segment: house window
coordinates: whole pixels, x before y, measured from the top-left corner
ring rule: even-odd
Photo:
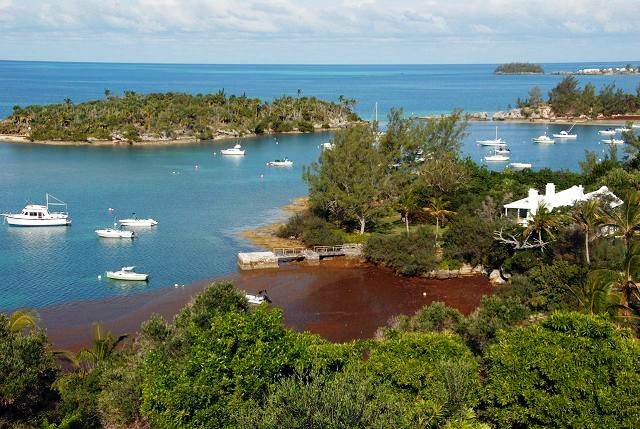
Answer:
[[[522,209],[518,209],[518,217],[521,218],[526,218],[528,214],[528,209],[524,209],[520,208]]]

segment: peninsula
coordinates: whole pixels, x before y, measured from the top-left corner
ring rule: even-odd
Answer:
[[[107,89],[104,99],[75,104],[68,98],[63,103],[47,105],[14,106],[12,114],[0,122],[0,134],[5,141],[46,143],[55,144],[155,144],[192,143],[223,138],[234,138],[271,133],[308,132],[340,128],[361,119],[351,110],[357,101],[340,96],[337,103],[304,96],[300,90],[297,97],[283,96],[268,102],[245,95],[238,96],[225,94],[222,90],[214,94],[159,93],[141,94],[126,90],[123,96],[112,96]]]

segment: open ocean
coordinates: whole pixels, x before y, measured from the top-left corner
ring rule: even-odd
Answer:
[[[332,138],[330,132],[304,135],[269,136],[242,140],[247,156],[233,159],[220,156],[219,151],[235,142],[207,142],[197,145],[169,147],[64,147],[0,143],[0,212],[18,212],[29,201],[42,204],[47,192],[66,202],[73,222],[69,228],[18,228],[0,224],[0,312],[21,307],[33,308],[79,300],[92,300],[160,289],[235,273],[237,252],[256,250],[238,236],[238,231],[285,219],[286,215],[280,208],[296,197],[306,195],[307,189],[302,179],[302,167],[318,159],[320,144]],[[358,100],[354,110],[365,119],[374,119],[376,111],[382,124],[389,109],[402,107],[408,115],[445,114],[458,107],[468,112],[507,110],[537,85],[544,96],[563,79],[551,72],[593,67],[624,66],[635,62],[599,63],[542,64],[546,75],[494,76],[495,65],[184,65],[32,62],[0,61],[0,117],[9,116],[14,105],[60,103],[69,98],[76,103],[104,97],[107,89],[113,95],[122,95],[124,91],[210,93],[224,90],[227,95],[246,95],[267,100],[299,93],[336,102],[341,95]],[[487,150],[474,144],[477,139],[494,137],[496,125],[499,134],[512,148],[511,161],[533,162],[534,168],[578,170],[586,149],[601,154],[608,149],[596,132],[605,126],[576,125],[577,140],[542,146],[531,142],[532,137],[566,128],[558,125],[472,122],[462,153],[480,163]],[[160,221],[157,227],[139,230],[136,240],[100,240],[93,232],[133,213]],[[638,75],[576,76],[581,83],[592,82],[598,90],[611,83],[627,92],[635,92],[640,83]],[[151,273],[148,285],[105,280],[104,271],[134,264],[140,272]],[[286,156],[295,161],[294,168],[265,167],[265,161]],[[492,169],[504,169],[505,163],[491,164]]]

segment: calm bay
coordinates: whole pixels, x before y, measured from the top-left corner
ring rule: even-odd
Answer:
[[[302,167],[318,159],[321,144],[331,138],[331,133],[255,137],[241,140],[247,155],[233,158],[222,156],[219,152],[236,141],[205,142],[195,145],[139,147],[119,146],[55,146],[0,143],[0,212],[17,212],[29,201],[42,204],[47,192],[67,202],[73,225],[61,228],[19,228],[3,225],[0,229],[0,311],[23,307],[40,307],[76,301],[101,299],[155,291],[236,272],[235,255],[241,251],[257,250],[237,235],[238,231],[285,219],[281,207],[308,191],[302,179]],[[519,98],[525,98],[532,86],[539,86],[544,95],[562,79],[560,75],[493,76],[494,65],[308,66],[103,64],[95,63],[52,63],[0,61],[0,117],[9,116],[14,105],[58,103],[69,97],[74,103],[103,97],[106,89],[116,96],[127,90],[145,93],[173,91],[207,93],[224,89],[226,94],[243,94],[268,100],[284,95],[305,95],[336,101],[340,95],[357,100],[356,111],[365,119],[374,119],[375,105],[382,121],[391,107],[403,107],[407,114],[424,115],[445,114],[458,107],[470,112],[505,110]],[[575,125],[578,140],[558,141],[553,145],[537,145],[530,140],[546,131],[550,135],[568,126],[522,123],[495,123],[490,121],[471,123],[462,154],[480,163],[488,149],[476,145],[475,140],[494,137],[496,131],[512,147],[511,161],[531,162],[535,168],[578,170],[586,149],[603,155],[608,149],[596,132],[606,125]],[[135,212],[138,216],[155,218],[160,223],[156,227],[139,230],[135,240],[101,240],[93,232]],[[150,283],[134,284],[104,279],[104,271],[135,264],[139,271],[150,273]],[[640,80],[639,76],[579,76],[581,82],[591,81],[598,89],[611,82],[628,92],[634,92]],[[594,63],[542,65],[548,71],[594,67]],[[292,168],[266,167],[265,162],[286,156],[295,162]],[[498,163],[489,168],[502,169],[506,165]]]

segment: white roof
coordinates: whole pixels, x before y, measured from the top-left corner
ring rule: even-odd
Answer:
[[[535,211],[540,204],[544,204],[547,208],[551,210],[558,207],[574,205],[577,201],[584,201],[606,195],[611,196],[615,201],[614,205],[621,203],[618,197],[614,194],[610,192],[606,186],[604,186],[593,192],[584,194],[582,185],[576,185],[568,189],[558,192],[554,192],[547,195],[541,195],[534,189],[530,189],[528,197],[503,205],[507,209],[529,209]],[[547,189],[550,189],[548,184]]]

